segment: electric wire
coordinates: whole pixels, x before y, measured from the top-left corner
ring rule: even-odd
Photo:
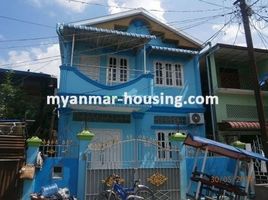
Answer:
[[[114,6],[98,3],[88,2],[80,0],[67,0],[65,1],[71,2],[83,4],[99,6],[111,8],[117,8],[129,10],[137,9],[137,8],[122,6]],[[202,9],[198,10],[166,10],[152,9],[148,9],[148,11],[157,12],[162,12],[167,13],[171,12],[172,13],[176,12],[181,13],[204,12],[217,11],[221,10],[220,8],[218,9],[210,9],[200,10]]]

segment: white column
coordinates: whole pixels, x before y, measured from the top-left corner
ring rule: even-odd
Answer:
[[[71,60],[70,63],[72,67],[73,65],[73,57],[74,51],[75,39],[75,35],[74,33],[72,39],[72,43],[71,56]]]

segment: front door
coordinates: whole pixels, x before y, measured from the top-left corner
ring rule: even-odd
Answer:
[[[94,139],[92,140],[91,147],[91,169],[109,169],[114,168],[112,169],[120,168],[122,159],[122,155],[121,151],[122,149],[120,144],[121,136],[121,130],[117,129],[93,129],[92,131],[95,135]]]

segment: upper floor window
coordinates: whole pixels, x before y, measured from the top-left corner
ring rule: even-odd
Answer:
[[[118,57],[109,57],[108,70],[107,74],[108,76],[108,83],[115,83],[126,82],[128,79],[128,61],[126,58]]]
[[[157,61],[155,64],[155,81],[156,85],[171,86],[175,86],[175,87],[184,85],[183,84],[183,76],[182,67],[180,64],[166,63]]]

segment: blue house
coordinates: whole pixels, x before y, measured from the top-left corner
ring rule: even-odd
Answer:
[[[201,45],[190,37],[159,20],[143,9],[136,9],[120,13],[67,24],[58,24],[57,31],[59,38],[62,61],[60,77],[60,85],[58,95],[62,97],[70,96],[69,103],[60,107],[59,112],[59,127],[57,139],[62,149],[55,150],[64,157],[47,159],[36,180],[35,190],[46,182],[55,182],[62,187],[69,187],[72,193],[77,195],[79,199],[94,199],[99,192],[103,189],[101,181],[112,173],[116,173],[125,179],[125,185],[131,185],[134,179],[140,179],[142,183],[147,185],[154,190],[157,197],[171,200],[179,199],[181,191],[181,184],[180,179],[186,175],[180,173],[180,166],[179,147],[168,139],[178,131],[201,136],[205,136],[204,119],[204,105],[190,102],[191,97],[201,95],[201,88],[198,55]],[[81,141],[81,137],[76,136],[84,130],[88,130],[95,135],[91,142]],[[108,102],[109,98],[114,98],[114,102]]]

